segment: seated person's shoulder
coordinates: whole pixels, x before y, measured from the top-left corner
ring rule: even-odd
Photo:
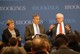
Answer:
[[[33,24],[30,24],[26,25],[26,27],[30,27],[34,25]]]

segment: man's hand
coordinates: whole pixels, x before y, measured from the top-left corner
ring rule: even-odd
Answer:
[[[68,30],[70,30],[70,29],[69,25],[67,25],[64,27]]]
[[[53,30],[51,29],[55,27],[55,25],[53,24],[51,25],[50,26],[49,31]]]

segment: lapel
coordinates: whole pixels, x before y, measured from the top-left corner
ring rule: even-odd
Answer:
[[[67,24],[64,23],[64,24],[65,33],[69,32],[68,31],[65,27]]]
[[[8,29],[7,27],[7,33],[11,38],[12,36],[9,30]]]
[[[18,32],[14,27],[15,34],[16,32],[16,37],[20,36],[18,34]]]
[[[56,35],[58,23],[56,25],[55,23],[54,31]]]
[[[34,28],[32,23],[30,27],[31,31],[31,34],[34,35]]]
[[[7,32],[10,37],[12,37],[12,36],[9,30],[8,29],[7,27]],[[14,30],[16,34],[16,36],[18,36],[17,33],[16,29],[14,27]]]

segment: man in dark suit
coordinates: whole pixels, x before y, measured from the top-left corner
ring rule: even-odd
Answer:
[[[14,26],[14,21],[12,19],[8,19],[6,24],[7,26],[7,27],[3,32],[2,37],[2,41],[6,44],[4,45],[9,45],[9,39],[12,37],[16,37],[14,38],[20,37],[20,33],[19,32]],[[19,45],[22,45],[20,43],[19,41]],[[19,38],[19,40],[20,40],[20,39]]]
[[[64,21],[64,15],[61,13],[57,13],[56,15],[56,19],[57,23],[56,24],[52,24],[47,32],[46,32],[49,37],[50,35],[50,40],[52,44],[52,47],[55,45],[53,44],[55,40],[55,38],[58,34],[62,34],[67,35],[71,33],[71,29],[70,25],[66,24],[62,21]]]
[[[66,24],[62,21],[64,21],[64,15],[61,13],[57,13],[56,15],[56,19],[57,23],[56,24],[52,24],[47,32],[47,35],[50,35],[54,40],[55,36],[56,36],[61,33],[67,35],[70,33],[71,33],[71,29],[70,25]]]
[[[44,28],[40,23],[39,25],[40,17],[40,16],[36,14],[37,15],[34,15],[32,16],[33,22],[32,24],[27,25],[25,32],[25,36],[24,34],[25,38],[26,42],[28,40],[30,40],[34,38],[34,35],[41,34],[45,34],[46,33]]]

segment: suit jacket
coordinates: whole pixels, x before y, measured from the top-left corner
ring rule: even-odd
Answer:
[[[47,31],[47,35],[50,35],[53,39],[56,35],[57,27],[58,24],[53,24],[56,26],[50,31],[51,32]],[[68,25],[70,28],[71,30],[71,28],[70,25],[67,24],[64,24],[64,27],[66,35],[67,35],[72,32],[71,31],[70,29],[70,31],[65,28],[66,25]]]
[[[31,40],[33,35],[34,35],[34,29],[33,24],[28,24],[30,25],[26,26],[25,34],[24,37],[25,35],[25,40]],[[38,24],[40,31],[41,34],[45,34],[46,33],[44,27],[40,24]]]
[[[72,49],[66,48],[62,48],[51,52],[50,54],[80,54],[80,52],[73,51]]]
[[[12,36],[9,30],[8,29],[8,28],[4,30],[2,36],[2,41],[7,44],[9,41],[9,40]],[[20,35],[18,30],[16,29],[14,29],[16,34],[16,37],[19,37]]]

